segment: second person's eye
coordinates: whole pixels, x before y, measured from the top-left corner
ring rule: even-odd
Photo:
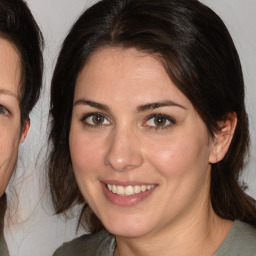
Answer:
[[[0,114],[5,115],[10,114],[9,110],[7,108],[2,105],[0,105]]]

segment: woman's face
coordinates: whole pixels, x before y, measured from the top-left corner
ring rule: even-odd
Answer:
[[[69,143],[74,172],[80,189],[85,199],[107,229],[114,234],[127,237],[136,237],[156,233],[161,230],[165,230],[184,219],[198,216],[209,202],[210,166],[209,162],[214,148],[214,143],[205,125],[191,103],[175,86],[169,78],[159,60],[151,55],[132,49],[104,48],[96,51],[78,76],[75,91]]]
[[[18,93],[21,76],[21,68],[20,59],[18,54],[13,45],[6,40],[0,37],[0,197],[2,196],[7,186],[16,164],[17,159],[18,149],[19,143],[23,141],[27,128],[21,135],[20,118],[19,93]]]

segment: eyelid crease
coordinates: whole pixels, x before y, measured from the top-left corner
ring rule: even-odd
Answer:
[[[82,121],[83,120],[94,115],[98,115],[104,117],[105,118],[107,117],[103,114],[98,112],[89,112],[91,113],[84,114],[80,120]]]
[[[176,123],[176,120],[172,117],[168,115],[160,113],[155,113],[157,114],[152,114],[147,117],[147,121],[153,118],[157,117],[161,117],[166,118],[166,119],[174,124]]]

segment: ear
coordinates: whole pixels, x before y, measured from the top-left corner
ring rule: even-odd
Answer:
[[[213,143],[210,156],[209,158],[209,162],[213,164],[218,162],[222,160],[227,152],[231,143],[235,130],[237,123],[237,118],[236,113],[229,113],[224,117],[223,121],[218,121],[219,130],[214,134]]]
[[[22,133],[20,139],[20,143],[23,143],[26,137],[30,127],[30,120],[27,120],[25,123],[25,125],[23,129],[22,128]]]

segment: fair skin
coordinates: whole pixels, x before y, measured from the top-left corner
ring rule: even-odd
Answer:
[[[232,222],[221,219],[214,212],[210,203],[209,192],[211,164],[221,160],[224,156],[230,143],[235,125],[235,117],[225,125],[223,136],[221,132],[212,139],[204,123],[189,100],[181,93],[169,78],[158,58],[133,49],[111,48],[101,48],[94,53],[78,76],[74,96],[74,101],[69,141],[74,172],[80,189],[84,197],[108,231],[116,235],[117,247],[115,255],[127,256],[154,255],[199,255],[212,255],[224,239],[232,226]]]
[[[2,196],[8,184],[16,164],[19,144],[23,142],[29,128],[29,122],[26,122],[25,127],[21,130],[21,125],[19,99],[19,88],[21,77],[21,67],[20,58],[14,46],[8,41],[6,39],[0,38],[0,197]]]

